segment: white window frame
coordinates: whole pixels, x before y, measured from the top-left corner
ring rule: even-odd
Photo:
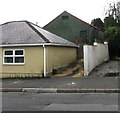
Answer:
[[[24,65],[25,63],[25,50],[23,49],[4,49],[3,52],[3,64],[6,65]],[[24,62],[22,63],[15,63],[15,58],[17,57],[24,57]],[[5,63],[4,59],[5,61],[5,57],[13,57],[13,63]],[[15,51],[18,51],[21,50],[23,51],[23,55],[15,55]],[[13,55],[5,55],[5,51],[13,51]]]

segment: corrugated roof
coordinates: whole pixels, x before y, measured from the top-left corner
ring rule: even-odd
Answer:
[[[26,21],[13,21],[15,22],[10,22],[0,25],[0,30],[3,32],[0,32],[0,37],[2,41],[1,40],[0,45],[5,45],[3,46],[8,45],[6,46],[13,45],[18,45],[16,44],[23,45],[30,45],[34,44],[32,45],[38,45],[36,44],[40,45],[44,44],[49,45],[62,46],[66,46],[77,47],[77,45],[58,36],[45,30],[38,26],[30,22]]]

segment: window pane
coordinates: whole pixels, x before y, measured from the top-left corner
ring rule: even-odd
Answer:
[[[13,57],[5,57],[4,59],[4,63],[13,63]]]
[[[67,20],[68,18],[68,16],[62,16],[62,20]]]
[[[24,63],[24,57],[15,57],[15,63]]]
[[[86,38],[87,36],[87,31],[80,31],[80,37],[82,38]]]
[[[23,55],[23,50],[15,50],[15,55]]]
[[[13,55],[13,51],[12,50],[10,51],[5,51],[5,55]]]

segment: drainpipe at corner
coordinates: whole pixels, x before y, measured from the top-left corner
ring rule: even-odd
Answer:
[[[44,54],[43,52],[44,56],[44,76],[42,77],[46,77],[46,48],[44,44],[43,47],[44,51],[43,49]]]

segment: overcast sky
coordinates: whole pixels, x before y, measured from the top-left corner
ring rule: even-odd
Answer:
[[[27,20],[34,23],[38,22],[38,25],[42,27],[48,23],[64,11],[67,11],[75,16],[76,16],[81,19],[89,23],[90,23],[92,19],[96,18],[100,18],[103,19],[104,17],[104,11],[105,5],[111,1],[116,1],[114,0],[0,0],[0,24],[2,24],[6,22],[11,21]]]

